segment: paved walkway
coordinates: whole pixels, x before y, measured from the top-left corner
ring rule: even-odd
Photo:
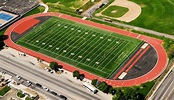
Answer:
[[[132,86],[144,83],[152,80],[158,77],[163,71],[166,67],[168,61],[166,53],[164,49],[161,44],[164,41],[146,36],[138,34],[137,34],[123,30],[101,24],[96,23],[78,18],[73,17],[68,15],[56,13],[43,13],[41,14],[36,14],[22,19],[10,26],[5,33],[5,35],[9,35],[9,38],[11,33],[14,30],[17,25],[21,24],[27,20],[40,16],[55,16],[74,21],[80,23],[95,27],[103,29],[120,34],[127,36],[128,36],[142,40],[146,42],[147,42],[154,47],[158,55],[158,61],[154,68],[148,73],[140,77],[134,79],[126,80],[112,80],[103,78],[90,73],[75,67],[66,63],[56,60],[58,63],[64,66],[64,68],[72,72],[75,70],[79,70],[81,74],[82,73],[86,75],[84,76],[89,79],[99,79],[100,81],[104,81],[113,86]],[[18,45],[11,41],[11,38],[5,40],[5,44],[15,49],[25,51],[25,53],[29,54],[35,57],[39,57],[44,59],[45,61],[50,62],[54,60],[53,58],[47,56],[34,51],[28,49]]]
[[[125,27],[133,29],[139,31],[145,32],[151,34],[158,35],[159,36],[163,36],[167,38],[174,39],[174,36],[172,35],[171,35],[164,33],[159,32],[148,29],[138,27],[134,26],[121,23],[117,22],[113,22],[114,24]]]
[[[49,9],[48,5],[47,5],[40,0],[38,1],[40,1],[39,5],[44,7],[45,9],[43,13],[47,13]]]
[[[110,1],[108,0],[101,0],[101,1],[97,3],[88,9],[84,12],[83,11],[82,15],[88,17],[92,17],[92,15],[102,4],[106,4]]]
[[[152,34],[159,36],[165,37],[166,38],[173,39],[174,41],[174,35],[170,35],[165,33],[154,31],[152,30],[139,27],[126,24],[117,22],[115,21],[113,21],[112,24],[113,24],[127,28],[133,29],[138,31],[147,33]],[[104,21],[102,19],[96,18],[92,18],[94,19]]]

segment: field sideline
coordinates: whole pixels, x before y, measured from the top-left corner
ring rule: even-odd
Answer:
[[[57,59],[75,66],[82,69],[100,76],[105,78],[109,78],[120,66],[139,46],[142,42],[142,41],[110,32],[94,28],[67,20],[55,17],[53,17],[48,20],[44,22],[41,24],[17,41],[17,44],[21,45],[28,48],[41,53],[52,57]]]

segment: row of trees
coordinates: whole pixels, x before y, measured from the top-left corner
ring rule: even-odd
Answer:
[[[76,69],[73,73],[73,77],[77,77],[76,78],[81,80],[82,81],[85,77],[85,75],[83,74],[79,74],[81,73],[77,70]]]
[[[97,79],[93,79],[91,83],[92,85],[105,93],[110,93],[114,95],[115,94],[115,90],[113,89],[111,85],[109,85],[105,82],[101,82]]]
[[[120,87],[114,88],[106,83],[107,82],[101,82],[97,79],[93,79],[91,83],[91,84],[97,88],[105,93],[109,93],[113,95],[113,100],[144,100],[144,95],[140,93],[136,92],[138,91],[137,89],[139,88],[131,87],[122,87],[122,88]]]
[[[3,41],[7,39],[9,37],[6,35],[0,35],[0,50],[3,49],[4,44],[5,45]]]

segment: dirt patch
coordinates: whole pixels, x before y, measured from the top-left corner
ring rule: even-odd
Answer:
[[[112,11],[110,12],[112,13],[116,13],[118,11],[116,10]]]
[[[39,67],[44,68],[50,68],[47,64],[43,63],[39,63]]]

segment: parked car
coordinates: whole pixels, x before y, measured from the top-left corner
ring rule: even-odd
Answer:
[[[30,81],[27,81],[29,87],[32,83]]]
[[[19,81],[21,78],[21,77],[17,75],[16,77]]]
[[[43,86],[43,88],[45,91],[49,91],[49,89],[48,88]]]
[[[57,95],[59,94],[55,93],[57,92],[51,91],[52,94],[56,96]]]
[[[52,69],[50,72],[52,75],[54,73]]]
[[[58,96],[64,100],[67,100],[67,96],[66,98],[64,95],[60,95]]]
[[[41,87],[42,87],[42,85],[38,83],[36,83],[36,86]]]

